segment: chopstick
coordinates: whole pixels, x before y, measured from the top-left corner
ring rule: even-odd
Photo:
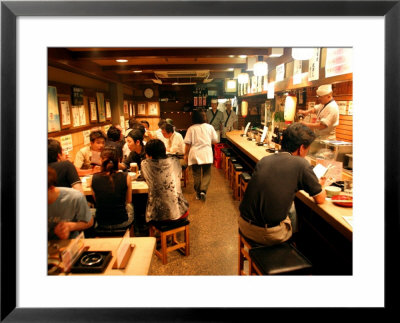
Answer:
[[[351,203],[354,201],[352,200],[333,200],[331,199],[332,202],[347,203]]]

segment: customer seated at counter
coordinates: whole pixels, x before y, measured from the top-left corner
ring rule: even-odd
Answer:
[[[58,140],[52,139],[48,139],[48,166],[52,168],[56,171],[57,177],[57,181],[55,186],[62,187],[71,187],[82,192],[83,193],[82,183],[75,167],[67,158],[63,152],[60,144]]]
[[[133,221],[133,208],[131,203],[132,199],[132,179],[128,173],[124,172],[118,172],[118,155],[117,150],[113,147],[105,147],[101,154],[102,165],[101,166],[101,172],[93,175],[92,182],[93,195],[96,202],[96,228],[111,230],[118,229],[128,228]]]
[[[141,167],[143,176],[149,188],[149,194],[146,211],[146,222],[155,221],[167,221],[176,220],[187,217],[189,205],[182,192],[180,183],[181,179],[182,169],[178,159],[174,158],[168,158],[166,154],[166,149],[164,143],[156,138],[148,142],[145,147],[146,155],[147,159],[143,161]]]
[[[174,128],[173,124],[165,123],[161,126],[161,130],[163,135],[165,139],[164,143],[166,148],[167,153],[183,155],[184,154],[185,146],[183,138],[181,134],[175,131],[174,132]]]
[[[124,144],[124,143],[121,139],[121,132],[116,126],[112,126],[108,129],[107,134],[107,139],[105,144],[106,148],[108,146],[114,147],[117,151],[118,157],[118,159],[121,163],[122,159],[122,148]]]
[[[69,239],[76,238],[81,231],[90,228],[93,224],[93,219],[85,197],[81,192],[72,188],[62,187],[56,187],[57,177],[56,171],[52,168],[48,167],[48,240]]]
[[[106,135],[100,130],[97,130],[90,133],[90,146],[84,147],[78,151],[77,155],[76,153],[74,164],[77,169],[79,176],[85,176],[83,175],[93,174],[100,171],[100,166],[101,162],[100,155],[101,152],[104,148],[106,139]]]
[[[143,141],[143,133],[140,129],[131,130],[126,138],[126,142],[130,151],[130,153],[127,158],[125,158],[120,166],[120,169],[125,170],[129,170],[130,163],[137,163],[140,170],[141,161],[145,159],[145,151]]]
[[[146,130],[143,124],[137,121],[133,118],[129,119],[129,130],[128,128],[125,132],[125,138],[128,137],[129,133],[133,130],[137,129],[141,131],[143,135],[143,139],[142,140],[143,144],[145,144],[144,137],[145,139]],[[125,140],[125,143],[123,147],[123,159],[127,158],[129,155],[131,151],[128,146],[127,142]]]
[[[292,237],[292,221],[288,215],[297,191],[302,190],[306,191],[314,200],[318,204],[324,203],[326,194],[321,185],[323,181],[319,182],[309,162],[304,158],[307,154],[310,146],[315,138],[314,132],[304,124],[294,123],[283,132],[281,145],[283,149],[275,154],[263,157],[256,165],[253,175],[249,182],[242,201],[239,207],[240,215],[238,220],[241,233],[249,239],[265,246],[283,243]]]

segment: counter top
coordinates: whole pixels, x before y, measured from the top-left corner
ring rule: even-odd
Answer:
[[[148,193],[148,186],[146,182],[144,181],[138,181],[134,180],[133,182],[132,180],[132,193],[135,194],[144,193]],[[82,181],[82,187],[83,189],[84,195],[93,195],[93,192],[91,187],[87,185],[86,181]],[[82,176],[81,179],[82,180]]]
[[[337,206],[328,199],[322,204],[316,204],[312,198],[304,191],[299,191],[296,195],[299,199],[319,215],[334,228],[349,240],[352,241],[352,234],[353,230],[351,224],[344,218],[347,218],[351,223],[353,214],[353,207],[345,207]],[[262,158],[274,153],[267,152],[265,146],[257,146],[254,141],[248,141],[246,137],[239,136],[244,132],[238,130],[226,133],[228,140],[254,161],[257,162]]]
[[[111,251],[113,256],[110,262],[104,272],[99,274],[70,273],[66,275],[147,275],[149,270],[156,243],[156,239],[153,237],[133,237],[128,239],[134,247],[132,253],[124,269],[113,269],[112,267],[115,261],[115,255],[122,238],[102,238],[84,239],[85,246],[89,247],[89,251]],[[56,244],[61,248],[66,247],[70,244],[72,240],[54,240],[50,242]],[[59,275],[65,275],[63,272]]]

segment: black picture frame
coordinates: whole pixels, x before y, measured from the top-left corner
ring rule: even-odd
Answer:
[[[178,321],[183,322],[198,321],[237,321],[242,317],[255,317],[259,315],[271,315],[269,309],[239,308],[202,308],[95,308],[16,308],[16,273],[16,135],[16,64],[17,50],[16,41],[17,35],[16,22],[17,16],[292,16],[385,16],[385,151],[384,156],[385,176],[384,180],[385,196],[385,314],[396,307],[395,297],[399,280],[394,260],[398,256],[399,216],[399,191],[398,187],[399,169],[399,106],[400,8],[399,0],[395,1],[119,1],[62,1],[2,1],[1,6],[1,188],[1,321],[12,322],[109,322],[148,321],[157,322]],[[286,318],[294,312],[283,308]],[[335,311],[330,311],[330,317],[335,317]],[[300,311],[296,311],[297,318],[301,316]],[[370,261],[375,261],[372,253]],[[236,295],[245,298],[249,296],[243,295]],[[381,310],[379,318],[383,319]],[[277,317],[275,313],[271,318]]]

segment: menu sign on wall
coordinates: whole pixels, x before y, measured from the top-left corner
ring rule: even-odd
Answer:
[[[350,73],[352,72],[352,48],[327,48],[326,64],[325,69],[325,77],[330,77]]]
[[[60,136],[60,142],[63,152],[67,154],[68,152],[73,150],[72,137],[71,135]]]
[[[284,65],[285,65],[284,63],[282,64],[277,66],[276,69],[276,80],[275,80],[276,82],[281,81],[285,80],[284,79],[285,70]]]
[[[300,84],[302,79],[302,61],[300,60],[294,60],[293,80],[293,84]]]
[[[314,52],[313,56],[309,61],[308,81],[318,80],[319,78],[319,74],[320,54],[320,48],[314,48]]]

